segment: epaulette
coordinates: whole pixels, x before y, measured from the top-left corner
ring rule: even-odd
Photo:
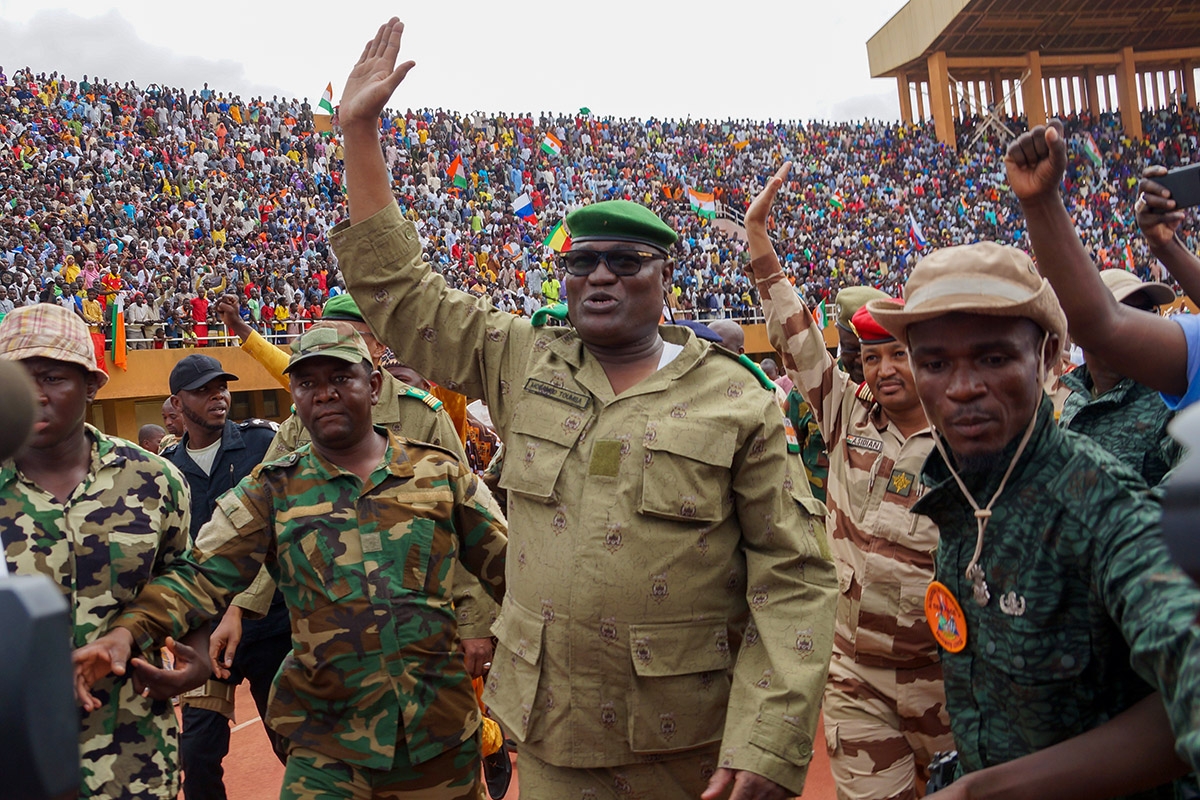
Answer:
[[[287,467],[294,465],[300,457],[301,453],[297,449],[283,455],[278,458],[268,462],[264,462],[261,466],[262,470]]]
[[[735,353],[722,346],[713,344],[710,349],[734,360],[753,374],[762,387],[773,393],[777,387],[767,376],[760,366],[746,355]]]
[[[279,430],[279,424],[272,421],[259,418],[251,418],[238,423],[238,428],[244,430],[254,428],[266,428],[276,432]]]
[[[874,397],[867,383],[864,381],[859,386],[855,393],[856,398],[865,402],[870,403],[874,402]]]
[[[169,457],[174,454],[177,450],[180,444],[181,443],[177,442],[169,445],[158,454],[163,457]]]
[[[548,319],[552,318],[564,323],[568,317],[568,306],[564,303],[559,303],[551,306],[547,306],[537,309],[533,314],[531,318],[531,325],[534,327],[541,327],[545,325]]]
[[[430,393],[415,387],[408,386],[406,385],[403,392],[399,396],[418,399],[434,411],[442,410],[444,404],[440,400]]]

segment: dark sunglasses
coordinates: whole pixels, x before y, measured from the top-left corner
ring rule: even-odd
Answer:
[[[637,274],[646,263],[666,259],[667,255],[634,250],[614,250],[606,251],[574,250],[559,255],[558,264],[569,274],[575,276],[585,276],[594,273],[602,259],[610,272],[617,276],[631,276]]]

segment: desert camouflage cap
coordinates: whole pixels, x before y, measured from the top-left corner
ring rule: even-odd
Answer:
[[[1066,333],[1066,318],[1050,285],[1038,272],[1030,256],[1017,248],[990,242],[938,249],[919,261],[910,276],[904,290],[905,303],[902,307],[884,300],[873,300],[868,305],[872,316],[901,342],[907,342],[907,328],[911,325],[952,313],[1028,318],[1063,341]]]
[[[852,322],[854,315],[870,301],[876,299],[884,299],[890,297],[884,292],[869,286],[854,286],[844,288],[838,292],[835,299],[836,311],[835,325],[848,331],[857,333]]]
[[[291,346],[292,354],[284,373],[288,373],[300,362],[318,356],[323,356],[337,358],[352,364],[363,361],[372,362],[371,354],[360,334],[348,324],[327,321],[316,324],[294,341]]]
[[[79,316],[63,307],[46,303],[40,303],[15,309],[7,314],[0,323],[0,359],[17,361],[40,357],[79,365],[98,377],[101,388],[108,380],[108,375],[97,365],[95,349],[87,326]]]

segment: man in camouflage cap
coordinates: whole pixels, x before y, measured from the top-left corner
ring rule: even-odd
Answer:
[[[1159,527],[1161,509],[1138,476],[1090,439],[1057,427],[1044,386],[1060,351],[1067,324],[1053,291],[1026,254],[1012,247],[982,243],[936,251],[919,262],[906,283],[904,307],[878,300],[867,305],[874,317],[900,341],[908,344],[918,393],[935,432],[936,453],[931,455],[921,478],[929,488],[912,511],[930,517],[941,530],[934,583],[925,598],[931,626],[943,649],[945,687],[960,767],[969,785],[996,785],[1001,773],[1019,782],[1039,775],[1038,795],[1059,796],[1082,781],[1152,797],[1174,797],[1169,778],[1200,766],[1200,635],[1194,623],[1200,592],[1170,561]],[[1120,716],[1104,757],[1071,761],[1048,749]],[[1182,765],[1173,758],[1168,716]],[[1065,782],[1056,785],[1041,766]]]
[[[805,400],[810,403],[825,440],[830,441],[828,495],[830,544],[839,569],[840,592],[833,653],[824,700],[826,742],[840,800],[914,797],[929,775],[928,767],[937,752],[953,748],[937,645],[924,619],[922,595],[932,576],[939,531],[928,519],[911,516],[910,509],[924,491],[920,471],[933,446],[932,434],[915,391],[906,348],[878,324],[864,304],[871,298],[890,298],[874,289],[839,294],[839,316],[858,306],[843,322],[854,342],[862,383],[837,366],[826,348],[822,332],[785,277],[767,231],[768,212],[791,167],[785,163],[747,210],[745,220],[753,274],[761,296],[769,337]]]
[[[715,798],[735,782],[735,792],[762,798],[792,797],[803,789],[831,644],[835,578],[824,548],[823,511],[799,475],[791,476],[781,414],[770,392],[736,356],[700,340],[682,326],[659,325],[677,234],[648,208],[620,199],[574,210],[565,221],[573,245],[561,258],[568,312],[555,311],[570,327],[544,327],[496,309],[488,300],[452,290],[423,263],[417,231],[395,205],[374,121],[411,64],[396,65],[401,27],[396,19],[381,28],[348,79],[341,106],[351,221],[330,235],[348,286],[373,330],[402,360],[442,386],[484,399],[508,452],[499,485],[508,491],[512,533],[508,594],[494,629],[499,645],[483,700],[521,748],[520,791],[535,798],[624,795],[660,798]]]
[[[875,288],[866,286],[853,286],[841,289],[835,297],[836,316],[835,326],[839,341],[838,354],[841,369],[845,371],[856,385],[861,385],[865,379],[861,359],[861,343],[853,322],[854,315],[871,300],[888,298],[887,294]]]
[[[11,311],[0,324],[0,359],[21,362],[36,385],[40,400],[33,436],[18,458],[0,463],[0,536],[9,573],[49,576],[62,591],[72,612],[73,647],[82,648],[106,631],[124,603],[133,601],[144,584],[176,563],[188,547],[189,507],[185,478],[168,461],[124,440],[104,434],[85,422],[88,405],[109,377],[97,367],[87,326],[76,314],[58,306],[40,304]],[[206,632],[170,645],[177,655],[176,671],[162,671],[157,648],[128,664],[134,680],[108,676],[79,697],[82,707],[80,742],[82,761],[81,798],[175,798],[178,793],[178,731],[170,696],[203,684],[209,673]]]
[[[266,722],[289,744],[281,799],[414,796],[431,800],[476,800],[480,792],[479,711],[460,650],[451,594],[454,561],[460,563],[498,597],[503,594],[505,532],[476,500],[478,481],[452,452],[400,439],[371,422],[371,406],[379,400],[380,376],[360,335],[320,323],[295,340],[287,369],[298,414],[312,437],[311,444],[260,467],[219,500],[217,510],[198,535],[193,553],[148,586],[114,623],[113,631],[76,660],[82,682],[104,673],[106,661],[137,647],[146,651],[164,638],[204,623],[254,579],[265,562],[291,613],[293,648],[278,674]]]

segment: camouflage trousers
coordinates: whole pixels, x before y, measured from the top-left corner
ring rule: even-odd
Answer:
[[[719,744],[715,743],[706,747],[646,762],[603,768],[570,768],[551,765],[524,751],[519,753],[517,765],[521,800],[679,800],[696,800],[706,787],[716,769],[719,753]]]
[[[293,747],[289,753],[279,800],[387,800],[407,798],[413,800],[484,800],[479,734],[472,738],[457,748],[418,765],[408,765],[406,753],[401,752],[391,770],[375,770],[353,766],[306,748]]]
[[[945,702],[941,665],[937,663],[913,669],[892,669],[860,665],[834,648],[823,705],[826,740],[839,800],[909,800],[922,796],[930,761],[936,752],[954,749]]]

